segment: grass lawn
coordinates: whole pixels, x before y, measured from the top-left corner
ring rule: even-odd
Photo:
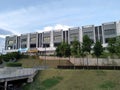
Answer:
[[[61,61],[57,60],[46,60],[46,64],[51,68],[57,68],[58,65],[73,65],[67,60],[59,60]],[[44,62],[43,61],[43,63],[44,63]]]
[[[32,67],[41,65],[45,65],[46,62],[46,65],[50,67],[51,68],[57,68],[58,65],[73,65],[67,60],[59,60],[61,61],[57,60],[48,60],[44,61],[46,60],[41,60],[38,58],[29,58],[25,59],[20,59],[18,62],[22,63],[22,66],[28,68],[28,67]]]
[[[64,70],[54,69],[50,69],[48,70],[40,71],[37,75],[34,82],[30,84],[28,84],[24,86],[24,90],[120,90],[120,71],[110,70]]]
[[[22,63],[22,67],[28,68],[41,65],[42,62],[43,61],[38,58],[24,58],[26,59],[21,59],[17,61],[20,63]]]

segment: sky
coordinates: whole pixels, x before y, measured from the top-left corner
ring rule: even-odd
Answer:
[[[66,29],[72,27],[80,27],[86,25],[93,25],[91,24],[97,25],[101,25],[101,23],[115,21],[120,21],[120,0],[0,0],[0,28],[11,31],[12,32],[16,34],[28,33],[33,32],[39,32],[44,30],[55,29],[62,29],[60,28]]]

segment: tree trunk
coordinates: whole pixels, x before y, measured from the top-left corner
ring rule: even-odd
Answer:
[[[87,57],[87,70],[88,68],[88,64],[89,66],[88,59],[88,54]]]
[[[84,68],[84,57],[82,57],[83,61],[83,70]]]
[[[59,67],[60,65],[60,57],[58,57],[59,59]]]
[[[74,70],[75,68],[75,56],[74,58]]]
[[[99,69],[98,60],[98,56],[97,59],[97,69]]]

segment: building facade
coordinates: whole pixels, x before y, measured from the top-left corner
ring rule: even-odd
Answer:
[[[71,44],[74,40],[75,39],[82,43],[83,39],[83,36],[86,35],[95,43],[96,41],[100,41],[104,47],[106,47],[108,42],[109,37],[110,38],[117,37],[115,36],[120,35],[120,22],[110,22],[106,23],[103,23],[99,26],[91,25],[83,26],[80,28],[81,27],[76,27],[70,28],[67,30],[53,30],[45,32],[37,33],[39,32],[25,34],[21,34],[20,36],[15,35],[13,36],[7,36],[5,42],[5,48],[6,52],[11,52],[15,51],[26,52],[33,50],[38,50],[41,54],[45,54],[45,53],[49,54],[53,54],[55,51],[57,46],[60,45],[61,42],[68,42],[66,43]]]

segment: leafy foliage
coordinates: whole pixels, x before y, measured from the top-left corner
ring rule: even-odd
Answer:
[[[71,54],[74,56],[79,56],[81,52],[80,42],[77,40],[75,38],[71,45]]]
[[[108,44],[108,48],[107,48],[110,54],[111,52],[111,55],[113,55],[116,54],[114,55],[120,56],[120,36],[116,36],[118,37],[110,38]]]
[[[108,47],[107,48],[110,53],[113,54],[116,52],[116,38],[110,38],[108,42]]]
[[[56,55],[59,57],[63,57],[64,56],[65,57],[69,57],[71,54],[70,49],[70,45],[64,42],[62,42],[56,49]]]
[[[116,41],[115,46],[116,44],[115,52],[119,57],[120,55],[120,36],[118,36],[116,37]]]
[[[22,65],[22,63],[10,62],[11,63],[7,63],[6,66],[9,67],[21,67]]]
[[[84,35],[83,38],[82,48],[83,54],[85,52],[89,52],[90,54],[92,43],[91,39],[86,35]]]
[[[21,54],[18,52],[11,52],[13,53],[8,53],[4,55],[2,55],[0,56],[0,60],[6,61],[7,62],[11,60],[21,59],[19,58],[21,58]]]
[[[94,46],[93,51],[94,49],[94,54],[98,57],[102,54],[103,50],[102,44],[98,41],[97,41]]]

